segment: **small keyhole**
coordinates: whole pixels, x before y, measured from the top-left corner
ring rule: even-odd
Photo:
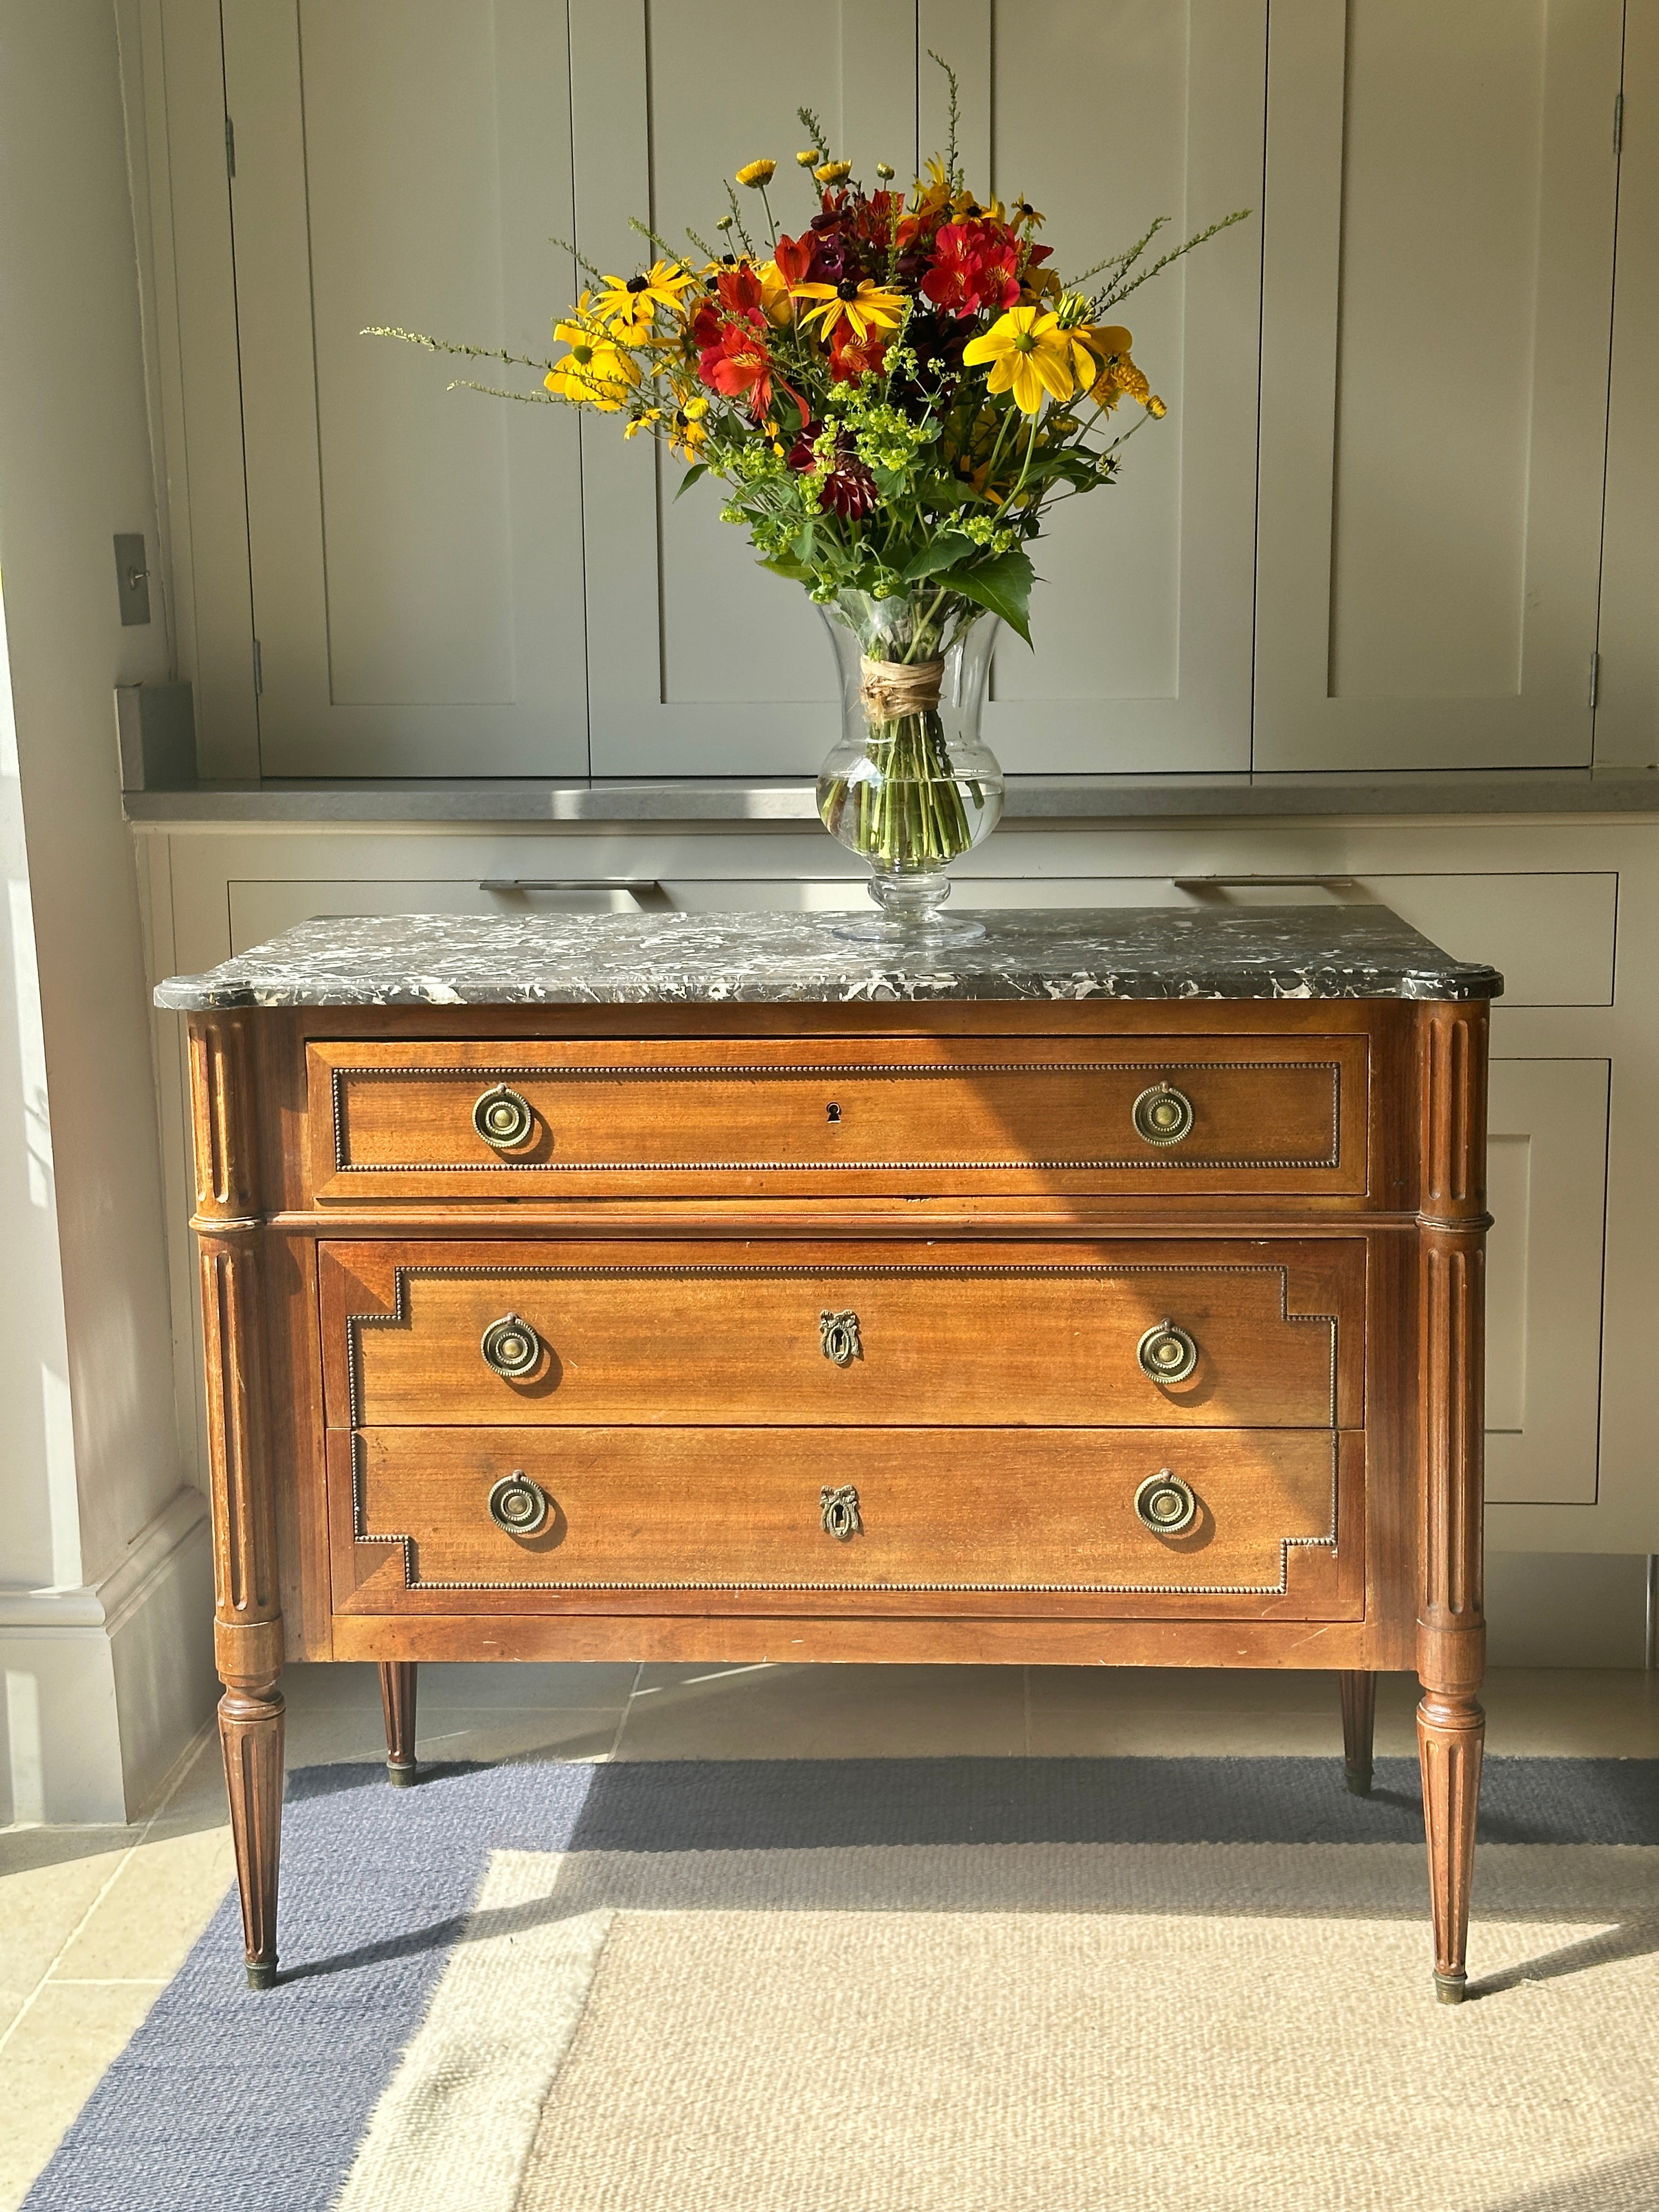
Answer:
[[[827,1121],[832,1124],[839,1123],[842,1117],[842,1109],[839,1103],[831,1102],[827,1104],[826,1109]]]

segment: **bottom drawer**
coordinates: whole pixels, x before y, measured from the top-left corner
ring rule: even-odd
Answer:
[[[1357,1550],[1359,1437],[1303,1431],[761,1430],[571,1428],[374,1429],[331,1440],[335,1609],[361,1613],[541,1610],[574,1593],[616,1593],[627,1610],[662,1609],[672,1593],[775,1593],[769,1609],[795,1612],[805,1599],[936,1594],[1042,1593],[1248,1601],[1291,1613],[1299,1591],[1307,1618],[1350,1617],[1356,1577],[1335,1571],[1341,1490],[1344,1549]]]

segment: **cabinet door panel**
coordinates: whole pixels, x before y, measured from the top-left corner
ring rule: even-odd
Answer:
[[[1041,580],[1031,602],[1035,653],[1006,636],[995,660],[986,735],[1006,765],[1020,772],[1220,770],[1249,766],[1256,411],[1267,9],[1256,0],[922,0],[922,43],[949,58],[963,76],[963,154],[969,174],[1006,200],[1024,193],[1043,210],[1056,267],[1067,277],[1132,243],[1158,215],[1169,221],[1146,260],[1224,214],[1249,208],[1252,217],[1135,294],[1122,310],[1142,365],[1170,411],[1162,423],[1142,419],[1115,486],[1059,508],[1033,559]],[[944,115],[923,64],[923,150],[930,114]],[[1124,404],[1114,423],[1127,431],[1141,411]]]
[[[1491,1066],[1488,1164],[1489,1202],[1494,1220],[1488,1259],[1486,1451],[1487,1494],[1494,1503],[1595,1504],[1596,1501],[1609,1066],[1602,1060],[1498,1060]]]
[[[1343,769],[1584,763],[1589,758],[1617,168],[1613,129],[1623,28],[1620,0],[1547,0],[1522,9],[1504,0],[1353,0],[1345,13],[1318,0],[1279,0],[1270,76],[1263,339],[1256,767]]]
[[[573,109],[579,240],[582,253],[607,270],[636,264],[644,243],[627,225],[635,214],[685,252],[684,225],[709,240],[726,207],[725,182],[746,160],[769,155],[780,164],[770,197],[781,228],[796,234],[817,208],[792,157],[805,138],[796,105],[814,104],[837,143],[869,176],[878,158],[901,167],[913,161],[915,141],[915,15],[870,0],[714,0],[696,9],[630,0],[571,0]],[[802,589],[759,568],[742,532],[720,522],[720,486],[707,480],[676,501],[683,467],[641,439],[624,443],[615,421],[601,416],[581,423],[594,772],[766,773],[816,769],[836,729],[834,669],[822,621]],[[742,216],[763,239],[764,215],[757,194],[739,193]],[[765,57],[765,69],[741,66],[743,56]]]
[[[445,386],[469,369],[534,389],[533,374],[457,362],[358,334],[367,324],[395,324],[538,356],[547,352],[548,318],[569,296],[574,269],[548,234],[569,235],[568,84],[564,11],[528,0],[224,0],[226,87],[237,138],[233,198],[254,602],[264,688],[259,703],[261,766],[267,775],[586,773],[587,765],[576,423],[555,406],[514,406]]]

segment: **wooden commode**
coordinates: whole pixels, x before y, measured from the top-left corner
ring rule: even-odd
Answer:
[[[905,958],[841,937],[833,916],[319,921],[157,996],[189,1012],[225,1755],[252,1983],[275,1981],[284,1658],[380,1662],[392,1780],[413,1780],[416,1668],[422,1659],[832,1660],[1316,1668],[1340,1674],[1349,1786],[1369,1789],[1376,1673],[1416,1668],[1438,1994],[1461,1997],[1481,1741],[1481,1363],[1486,1001],[1502,988],[1494,971],[1449,958],[1379,906],[994,915],[979,941]]]

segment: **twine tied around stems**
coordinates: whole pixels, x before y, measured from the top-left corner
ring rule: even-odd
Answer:
[[[937,709],[939,703],[945,665],[942,658],[914,664],[883,661],[860,657],[860,697],[870,721],[888,721]]]

